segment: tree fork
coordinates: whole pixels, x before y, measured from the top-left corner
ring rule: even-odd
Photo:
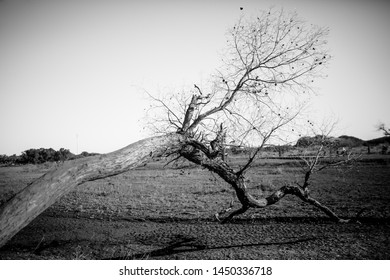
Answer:
[[[243,204],[241,208],[230,213],[221,223],[225,223],[229,221],[236,215],[243,213],[250,208],[264,208],[274,204],[281,200],[285,195],[294,195],[298,197],[303,201],[312,205],[318,208],[323,212],[328,215],[331,219],[337,222],[344,223],[352,221],[351,219],[342,219],[335,213],[327,207],[323,205],[315,199],[309,196],[304,190],[297,186],[285,185],[266,198],[259,199],[255,199],[253,196],[246,192],[246,188],[242,188],[244,191],[240,194],[247,196],[247,200],[241,199],[239,201],[248,201],[248,204]]]
[[[73,188],[86,182],[104,178],[125,172],[148,162],[153,158],[176,152],[182,147],[185,140],[185,136],[175,133],[162,136],[150,138],[138,141],[112,153],[85,158],[65,162],[54,170],[48,172],[25,188],[0,207],[0,248],[4,245],[18,232],[28,224],[41,213],[55,202],[59,198],[73,189]]]
[[[331,210],[313,198],[309,196],[307,189],[307,183],[304,189],[298,186],[288,185],[283,186],[268,197],[259,199],[255,198],[250,194],[248,192],[242,175],[237,175],[221,158],[210,158],[205,154],[199,150],[196,144],[192,143],[186,146],[186,149],[181,149],[181,155],[190,161],[206,168],[211,171],[216,173],[226,182],[232,186],[236,193],[238,199],[242,205],[242,207],[231,212],[227,217],[222,220],[222,224],[230,221],[235,216],[244,213],[250,208],[264,208],[280,201],[284,196],[289,194],[297,196],[302,200],[318,208],[335,221],[340,222],[346,222],[351,221],[342,219],[339,217]],[[305,179],[308,179],[307,173]],[[198,150],[198,153],[193,152]]]

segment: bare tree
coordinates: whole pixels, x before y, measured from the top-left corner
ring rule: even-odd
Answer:
[[[196,84],[188,94],[172,94],[165,99],[155,98],[156,106],[151,107],[164,111],[164,117],[152,120],[156,129],[164,134],[140,141],[113,153],[68,162],[38,179],[11,199],[0,208],[0,246],[4,245],[9,239],[61,196],[76,186],[85,182],[119,174],[144,163],[156,157],[169,156],[184,158],[217,174],[233,188],[241,205],[238,209],[226,213],[223,223],[251,208],[264,208],[277,202],[288,194],[294,195],[322,210],[333,219],[341,222],[345,221],[309,195],[308,189],[310,176],[317,170],[321,150],[315,155],[306,172],[302,184],[285,184],[268,197],[256,198],[249,194],[245,182],[246,172],[258,158],[260,152],[269,141],[284,139],[293,131],[293,127],[305,105],[305,100],[313,92],[312,85],[315,78],[322,77],[322,70],[330,60],[326,45],[328,29],[307,24],[295,14],[287,14],[282,11],[269,10],[255,18],[247,19],[243,17],[227,33],[227,47],[224,51],[223,65],[210,80],[209,84],[202,88]],[[255,147],[245,163],[237,169],[233,169],[224,159],[226,143],[233,143],[239,146],[250,145]]]
[[[390,128],[386,127],[384,123],[380,123],[377,127],[377,130],[383,132],[384,136],[390,136]]]

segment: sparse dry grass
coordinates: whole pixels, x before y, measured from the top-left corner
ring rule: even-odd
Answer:
[[[251,210],[235,219],[231,225],[219,225],[214,218],[215,213],[228,206],[232,198],[238,203],[230,186],[208,171],[187,164],[182,170],[171,166],[163,168],[164,162],[159,162],[112,177],[80,185],[63,197],[43,213],[37,221],[17,235],[11,245],[0,258],[55,258],[86,259],[113,258],[119,256],[129,258],[153,258],[150,253],[174,241],[177,235],[188,235],[197,237],[208,246],[225,242],[232,244],[246,238],[274,240],[324,233],[328,238],[305,246],[283,247],[278,251],[264,250],[261,254],[251,247],[243,249],[228,249],[182,253],[171,257],[180,259],[268,258],[383,258],[390,242],[385,237],[389,233],[390,205],[390,166],[383,163],[368,162],[359,164],[352,168],[329,169],[313,177],[311,194],[343,217],[352,217],[362,208],[369,209],[362,215],[369,223],[367,227],[361,228],[351,225],[335,225],[326,221],[326,216],[318,210],[294,197],[287,197],[277,204],[263,210]],[[257,196],[268,195],[285,183],[303,180],[300,164],[277,160],[263,160],[249,171],[247,183],[251,193]],[[44,173],[51,166],[0,167],[0,201],[4,201],[27,184]],[[31,253],[40,241],[45,237],[43,245],[49,248],[53,241],[59,240],[52,249],[45,249],[40,256]],[[377,233],[373,223],[385,223]],[[231,164],[240,165],[240,157],[234,157]],[[314,251],[322,246],[331,250]],[[344,237],[350,239],[351,243],[342,243]],[[23,255],[21,251],[31,252]]]

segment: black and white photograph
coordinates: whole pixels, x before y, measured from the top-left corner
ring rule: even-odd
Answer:
[[[0,266],[6,266],[8,260],[89,260],[126,261],[128,265],[116,274],[133,276],[137,271],[130,269],[132,261],[146,261],[149,265],[159,261],[277,261],[281,260],[346,261],[388,261],[390,256],[390,95],[388,82],[390,57],[390,2],[377,0],[286,1],[232,0],[223,1],[157,0],[134,1],[112,0],[1,0],[0,8]],[[243,267],[244,262],[232,270],[216,266],[207,270],[209,276],[245,275],[271,277],[275,270],[271,266]]]

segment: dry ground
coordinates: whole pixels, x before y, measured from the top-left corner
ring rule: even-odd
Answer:
[[[354,217],[361,208],[368,208],[362,215],[361,223],[339,224],[330,221],[323,213],[293,197],[287,197],[276,205],[260,210],[252,210],[234,219],[232,223],[221,225],[215,219],[213,214],[228,206],[234,195],[230,187],[208,171],[187,165],[181,169],[171,166],[166,168],[160,163],[155,163],[117,176],[83,184],[59,200],[14,237],[7,245],[0,249],[0,259],[390,259],[390,161],[386,158],[358,163],[352,168],[329,169],[313,177],[311,194],[343,217]],[[248,175],[248,184],[252,193],[258,196],[267,195],[286,182],[301,181],[303,177],[300,166],[288,160],[265,160],[253,168]],[[52,167],[48,164],[39,166],[0,167],[0,204]],[[233,164],[240,160],[233,159]]]

